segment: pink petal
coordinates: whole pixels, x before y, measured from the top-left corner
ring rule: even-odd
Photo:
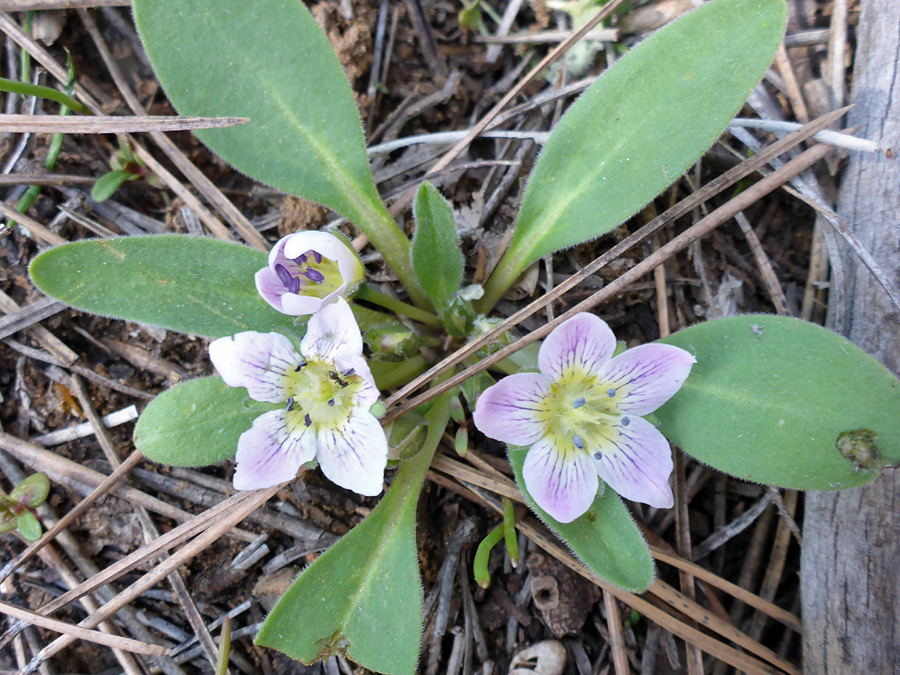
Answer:
[[[533,445],[528,452],[523,467],[523,477],[527,490],[536,503],[553,518],[561,523],[568,523],[585,513],[590,507],[596,495],[599,483],[593,461],[588,454],[573,447],[560,452],[546,437]]]
[[[226,383],[233,387],[246,387],[251,398],[258,401],[278,403],[286,399],[284,387],[287,373],[301,360],[289,339],[279,333],[262,333],[250,331],[214,340],[209,346],[210,359]]]
[[[318,458],[322,471],[331,481],[340,486],[362,495],[374,496],[382,492],[388,449],[387,440],[379,422],[375,417],[366,411],[356,411],[340,429],[319,428],[317,436]]]
[[[626,351],[604,365],[598,375],[599,386],[616,391],[612,401],[619,412],[640,415],[650,414],[676,393],[688,376],[695,361],[694,357],[686,351],[670,345],[658,344],[647,344]]]
[[[560,379],[565,373],[574,369],[583,371],[587,374],[593,374],[599,370],[603,363],[609,359],[615,350],[616,340],[611,330],[603,320],[593,314],[581,313],[557,326],[543,342],[539,351],[539,367],[541,372],[553,381]]]
[[[305,358],[318,358],[332,362],[361,356],[363,343],[361,333],[348,303],[341,297],[337,297],[332,301],[325,305],[309,319],[307,332],[301,343],[301,351]]]
[[[671,508],[675,502],[668,480],[674,467],[668,440],[651,424],[639,416],[626,416],[614,427],[606,443],[601,448],[586,448],[591,452],[600,451],[601,457],[596,462],[596,469],[600,477],[614,490],[623,497],[659,508]]]
[[[313,459],[316,449],[314,434],[301,427],[290,434],[285,425],[284,411],[276,410],[265,413],[257,418],[250,429],[242,434],[239,440],[236,457],[237,464],[233,480],[234,487],[239,490],[248,490],[265,488],[294,479],[301,465]]]
[[[532,445],[546,432],[545,426],[538,418],[538,411],[544,407],[544,401],[549,392],[550,381],[544,375],[531,373],[519,373],[504,378],[484,391],[478,399],[473,417],[475,425],[481,432],[490,438],[515,445]]]

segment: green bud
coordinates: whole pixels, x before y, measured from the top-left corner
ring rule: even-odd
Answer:
[[[389,447],[388,456],[392,459],[408,459],[416,455],[421,449],[427,435],[427,420],[423,414],[417,410],[412,410],[393,421],[388,431]]]
[[[465,458],[468,448],[468,435],[466,426],[459,426],[455,434],[454,445],[455,449],[458,455]]]
[[[450,400],[449,407],[450,417],[458,424],[463,424],[467,421],[465,415],[461,402],[457,396],[453,396]]]
[[[373,359],[385,361],[399,362],[405,360],[418,353],[420,343],[419,336],[411,329],[401,326],[383,326],[370,329],[365,334],[365,341],[371,350]]]

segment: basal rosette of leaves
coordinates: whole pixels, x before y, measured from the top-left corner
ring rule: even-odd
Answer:
[[[364,495],[380,492],[387,455],[400,465],[386,473],[392,484],[371,514],[297,579],[266,620],[256,641],[308,663],[338,652],[376,672],[404,674],[416,671],[422,612],[415,543],[415,508],[424,477],[450,420],[453,391],[400,418],[386,435],[375,421],[377,392],[407,383],[428,367],[423,353],[446,354],[491,324],[485,316],[522,270],[539,257],[603,235],[640,209],[692,164],[723,130],[765,72],[783,33],[786,11],[783,0],[713,0],[656,33],[623,57],[572,105],[547,143],[532,174],[509,250],[481,291],[465,285],[465,268],[452,207],[434,186],[422,184],[414,203],[415,235],[410,241],[389,215],[374,186],[352,94],[330,47],[302,3],[285,0],[133,0],[138,28],[161,82],[180,114],[248,116],[246,126],[200,132],[202,141],[241,171],[263,182],[330,207],[365,232],[399,277],[409,301],[382,294],[366,283],[360,259],[344,242],[315,231],[276,242],[269,255],[235,244],[178,234],[69,243],[37,256],[30,269],[38,288],[78,309],[216,339],[211,350],[220,375],[184,382],[163,393],[145,408],[135,429],[136,448],[153,460],[178,466],[203,466],[238,459],[239,488],[292,480],[299,466],[313,471],[315,456],[325,475]],[[585,314],[574,322],[604,336],[594,361],[583,359],[591,340],[559,346],[566,331],[547,337],[535,368],[525,358],[506,361],[504,372],[480,373],[459,388],[486,434],[509,444],[509,461],[525,501],[595,574],[633,592],[647,589],[654,579],[653,558],[619,494],[663,507],[670,505],[668,439],[698,459],[740,478],[800,489],[833,489],[862,485],[900,458],[900,381],[844,339],[808,323],[770,316],[736,317],[692,326],[660,342],[613,355],[614,338]],[[334,439],[355,433],[377,440],[377,451],[350,469],[340,465]],[[497,407],[519,396],[528,400],[530,418],[509,435]],[[576,467],[573,480],[558,480],[562,467]],[[337,306],[341,321],[325,321]]]

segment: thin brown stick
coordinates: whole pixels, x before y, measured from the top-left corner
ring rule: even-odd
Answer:
[[[45,226],[15,209],[9,206],[4,202],[0,201],[0,214],[14,221],[25,228],[35,238],[44,243],[54,246],[66,243],[66,240]]]
[[[10,186],[25,185],[64,186],[73,185],[84,185],[93,184],[97,179],[92,176],[84,176],[61,174],[37,173],[13,173],[11,174],[0,175],[0,186],[6,187]]]
[[[692,209],[763,166],[774,158],[809,138],[838,119],[850,108],[844,108],[821,117],[789,135],[762,149],[757,154],[721,175],[671,208],[554,288],[552,292],[544,295],[506,319],[489,331],[447,357],[387,399],[385,403],[389,410],[384,422],[394,419],[400,414],[390,407],[437,376],[461,362],[517,324],[541,309],[548,303],[554,301],[660,228],[687,213]],[[509,354],[527,345],[522,344]]]
[[[224,117],[138,116],[134,117],[118,116],[82,116],[74,115],[64,116],[9,114],[0,116],[0,132],[19,133],[109,134],[122,133],[134,133],[158,131],[177,131],[231,127],[247,123],[249,118]]]
[[[657,265],[701,238],[732,217],[811,166],[831,152],[832,148],[821,144],[817,144],[746,190],[667,243],[655,253],[642,261],[603,288],[552,321],[547,323],[520,340],[501,349],[489,357],[445,380],[421,395],[392,410],[381,420],[384,424],[458,385],[474,375],[501,361],[517,351],[549,334],[555,327],[579,313],[591,310],[597,305],[614,296],[635,281],[654,269]]]
[[[217,521],[206,531],[120,593],[112,600],[102,606],[91,616],[80,622],[79,627],[91,628],[129,603],[139,595],[155,585],[176,569],[205,549],[229,529],[248,516],[278,491],[282,487],[280,485],[251,493],[243,502]],[[23,673],[33,673],[43,661],[47,660],[73,642],[75,638],[65,635],[55,640],[27,665]]]
[[[140,548],[101,571],[100,573],[73,587],[68,591],[37,610],[43,615],[49,615],[81,597],[108,583],[113,581],[130,571],[147,562],[157,558],[163,553],[192,537],[202,530],[211,522],[230,512],[248,497],[249,493],[241,492],[229,498],[162,535],[155,541]]]
[[[0,601],[0,612],[9,616],[43,628],[75,638],[129,652],[155,656],[162,656],[167,652],[166,648],[158,645],[153,645],[136,640],[79,627],[68,623],[45,617],[7,603]]]
[[[778,46],[775,56],[775,64],[784,82],[787,95],[796,118],[802,123],[809,122],[809,115],[808,110],[791,63],[786,50],[782,41]]]
[[[95,7],[131,6],[130,0],[0,0],[0,11],[11,12],[23,12],[33,10],[48,10]]]
[[[631,671],[629,665],[622,625],[621,618],[616,598],[608,591],[604,589],[602,592],[609,636],[609,644],[613,659],[615,675],[630,675]]]
[[[676,534],[677,549],[680,556],[686,559],[692,559],[691,550],[690,527],[688,504],[685,486],[685,475],[684,456],[679,448],[673,448],[674,467]],[[696,646],[686,643],[686,658],[689,675],[704,675],[702,655]],[[690,572],[684,569],[679,569],[679,581],[682,593],[692,601],[696,600],[696,593],[694,579]]]
[[[26,549],[0,569],[0,581],[3,580],[55,538],[59,532],[65,529],[98,499],[108,493],[110,488],[124,478],[127,473],[144,458],[139,451],[134,451],[129,457],[92,492],[67,513],[37,541],[29,545]]]

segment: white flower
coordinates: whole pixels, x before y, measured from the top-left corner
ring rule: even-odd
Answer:
[[[226,383],[236,387],[246,387],[250,397],[261,402],[282,403],[284,408],[262,414],[238,440],[234,488],[245,490],[264,488],[293,479],[301,466],[316,457],[324,474],[335,483],[360,494],[372,496],[381,493],[387,457],[387,441],[379,421],[368,411],[380,395],[362,354],[362,337],[347,301],[338,297],[311,317],[298,354],[290,340],[279,333],[242,332],[232,337],[220,338],[209,344],[210,358]]]
[[[336,236],[325,232],[303,231],[286,236],[279,240],[270,252],[268,266],[260,270],[255,276],[257,289],[263,299],[280,312],[295,316],[313,314],[336,297],[347,296],[363,280],[364,270],[355,252]]]

